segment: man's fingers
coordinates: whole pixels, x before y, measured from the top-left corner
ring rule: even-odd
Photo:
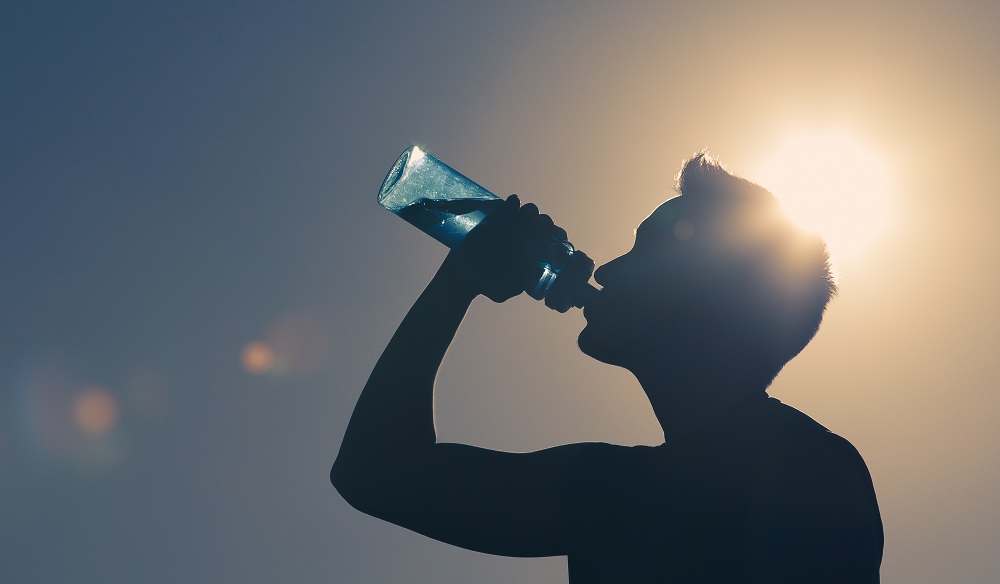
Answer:
[[[519,197],[515,194],[512,194],[507,197],[505,201],[506,207],[506,211],[511,212],[516,212],[521,206]]]

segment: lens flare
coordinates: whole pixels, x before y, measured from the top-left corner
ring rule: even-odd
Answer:
[[[262,375],[271,371],[275,363],[275,357],[274,352],[268,343],[260,341],[254,341],[244,345],[241,355],[241,362],[244,370],[253,375]]]
[[[119,410],[117,401],[108,391],[103,388],[95,386],[91,386],[82,389],[76,399],[73,412],[76,423],[84,432],[93,435],[103,435],[109,432],[116,424]]]
[[[241,355],[241,362],[244,370],[253,375],[268,375],[279,378],[297,377],[313,375],[323,369],[327,362],[331,347],[331,338],[325,327],[313,316],[305,312],[295,311],[280,314],[273,318],[261,340],[252,341],[244,346]]]

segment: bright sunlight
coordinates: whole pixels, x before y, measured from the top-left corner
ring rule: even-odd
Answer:
[[[789,215],[803,227],[824,236],[835,260],[856,255],[885,222],[887,211],[887,191],[885,171],[880,163],[856,143],[841,135],[803,135],[794,138],[766,164],[758,176],[760,184],[773,192],[781,201]]]

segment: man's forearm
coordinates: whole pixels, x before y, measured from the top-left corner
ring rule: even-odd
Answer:
[[[447,260],[407,314],[378,361],[357,403],[331,474],[332,481],[346,498],[366,489],[368,483],[388,480],[394,467],[407,460],[423,449],[432,447],[436,441],[433,406],[433,384],[441,362],[459,326],[476,295]]]

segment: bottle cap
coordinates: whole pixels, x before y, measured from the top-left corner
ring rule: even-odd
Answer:
[[[571,306],[582,307],[584,303],[592,297],[592,291],[596,293],[596,288],[590,286],[588,282],[594,270],[595,264],[583,251],[576,250],[567,259],[565,267],[561,270],[545,296],[545,305],[561,313],[567,312]]]

